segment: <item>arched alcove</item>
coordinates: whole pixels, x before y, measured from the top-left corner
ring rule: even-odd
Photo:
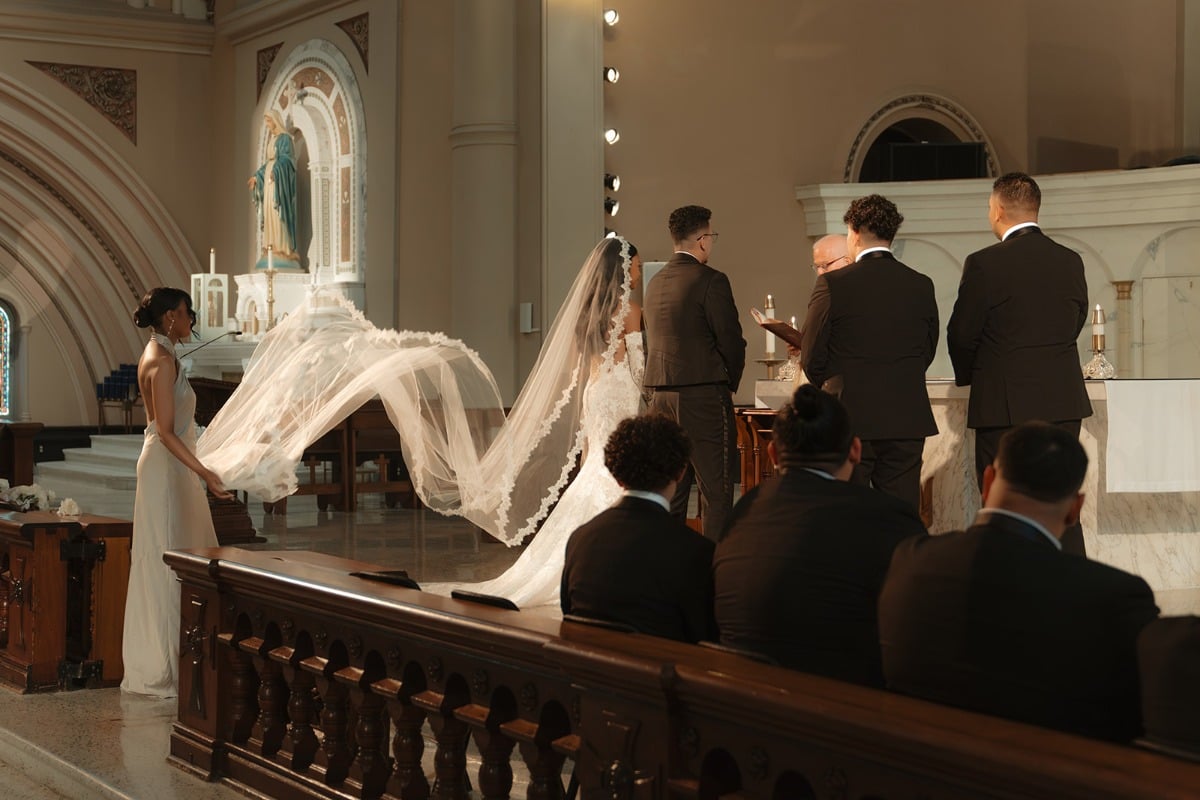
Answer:
[[[995,177],[998,173],[998,161],[994,147],[980,125],[966,110],[947,98],[932,94],[922,93],[897,97],[877,109],[860,129],[850,149],[843,175],[844,182],[875,182],[894,179],[888,176],[887,155],[893,146],[931,146],[918,161],[953,159],[954,165],[979,162],[978,174],[967,174],[970,170],[954,170],[952,177]],[[901,179],[918,179],[950,176],[939,174],[930,174],[926,176],[903,174]]]
[[[255,167],[264,162],[273,143],[264,126],[262,115],[272,107],[281,113],[296,142],[298,212],[297,236],[303,267],[316,275],[318,283],[362,284],[365,279],[365,159],[366,145],[365,116],[357,79],[348,59],[334,43],[324,39],[313,39],[299,45],[277,63],[254,118],[258,143]],[[261,230],[255,237],[256,253],[261,247]]]
[[[145,183],[116,151],[66,110],[8,75],[0,75],[0,271],[3,293],[19,316],[22,334],[30,332],[29,350],[18,340],[18,351],[30,359],[30,402],[38,407],[38,420],[61,424],[88,422],[95,418],[95,383],[117,365],[135,358],[143,343],[138,331],[130,322],[129,312],[147,288],[158,285],[186,286],[187,274],[199,268],[183,233]]]

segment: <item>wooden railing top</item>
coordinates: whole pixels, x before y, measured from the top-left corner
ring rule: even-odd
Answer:
[[[186,579],[215,582],[224,591],[267,599],[274,605],[307,609],[316,615],[394,630],[405,638],[540,674],[561,674],[569,683],[675,708],[670,713],[769,741],[801,743],[807,748],[845,754],[915,776],[935,776],[939,782],[960,785],[964,796],[984,795],[998,797],[1132,797],[1193,798],[1200,792],[1200,765],[1132,747],[1109,744],[750,661],[728,653],[637,634],[627,634],[555,619],[534,613],[506,611],[350,576],[351,571],[377,569],[372,565],[329,556],[218,548],[168,552],[163,558]]]

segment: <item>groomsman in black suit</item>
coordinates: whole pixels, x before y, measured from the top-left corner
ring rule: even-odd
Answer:
[[[853,429],[862,441],[862,457],[853,478],[919,508],[921,462],[925,438],[937,433],[925,383],[925,371],[934,358],[939,332],[938,312],[932,280],[899,262],[890,249],[903,218],[893,203],[878,194],[853,200],[845,214],[848,253],[854,264],[819,275],[811,295],[802,338],[802,365],[811,383],[839,396],[849,413]]]
[[[884,675],[890,688],[941,702],[1097,738],[1126,742],[1141,734],[1137,640],[1140,630],[1159,614],[1151,590],[1141,577],[1061,551],[1060,536],[1077,520],[1084,497],[1079,492],[1089,463],[1077,436],[1045,422],[1031,422],[1015,427],[1001,439],[996,463],[984,469],[984,507],[969,530],[906,540],[897,546],[879,598],[879,626]]]
[[[727,276],[706,265],[718,234],[712,230],[710,209],[687,205],[672,212],[668,225],[676,252],[650,282],[645,291],[643,313],[646,342],[645,388],[654,390],[649,409],[679,421],[693,443],[692,468],[680,482],[672,503],[672,513],[682,520],[686,515],[693,477],[700,483],[704,535],[714,541],[720,537],[732,506],[734,475],[732,462],[736,454],[736,435],[731,396],[736,392],[744,369],[746,345]]]
[[[622,420],[610,437],[604,450],[605,466],[626,492],[619,502],[576,530],[567,542],[560,597],[562,612],[628,623],[642,633],[689,642],[713,637],[711,567],[714,544],[669,514],[669,501],[687,467],[691,448],[680,425],[662,416],[649,415]]]
[[[853,435],[847,412],[837,399],[810,385],[803,385],[777,414],[768,451],[781,476],[761,483],[741,498],[735,507],[727,533],[717,546],[713,561],[716,620],[723,644],[768,654],[783,666],[870,686],[883,687],[876,602],[895,547],[902,539],[927,532],[913,506],[848,480],[861,454],[861,441]]]
[[[992,231],[1002,241],[968,256],[946,336],[957,385],[971,387],[966,424],[975,431],[975,466],[981,487],[984,468],[993,462],[1001,436],[1013,426],[1032,419],[1051,422],[1078,436],[1082,420],[1092,414],[1082,375],[1077,339],[1087,317],[1089,306],[1083,262],[1076,252],[1053,241],[1037,226],[1042,192],[1033,178],[1022,173],[1010,173],[996,179],[989,200],[989,219]],[[1077,526],[1062,538],[1065,550],[1084,554],[1082,530]]]

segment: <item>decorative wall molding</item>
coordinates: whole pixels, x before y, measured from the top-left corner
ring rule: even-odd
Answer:
[[[83,99],[136,144],[137,140],[137,74],[135,70],[107,67],[28,61],[31,66],[53,77]]]
[[[256,74],[257,90],[256,99],[261,99],[262,89],[268,75],[275,59],[282,47],[282,43],[278,43],[257,51],[256,60]]]
[[[369,13],[364,13],[335,23],[337,27],[344,31],[351,39],[362,59],[365,71],[369,74]]]
[[[270,3],[258,3],[239,9],[221,17],[217,31],[236,45],[257,37],[280,31],[306,19],[355,3],[358,0],[278,0]]]
[[[211,55],[214,39],[213,25],[203,21],[188,20],[172,15],[148,15],[123,5],[90,3],[73,5],[55,3],[50,9],[48,2],[33,0],[7,0],[0,12],[0,40],[19,40],[60,44],[70,44],[196,55]]]

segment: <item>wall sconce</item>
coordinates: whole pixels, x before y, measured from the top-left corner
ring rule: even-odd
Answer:
[[[618,69],[614,67],[604,66],[602,72],[603,80],[608,83],[615,84],[619,81],[620,74]]]
[[[619,20],[619,13],[614,9],[605,9],[603,13],[603,20],[606,25],[610,27],[615,26]]]
[[[611,216],[616,216],[619,210],[619,201],[609,197],[604,200],[604,207],[607,214]]]
[[[619,191],[620,187],[620,179],[618,175],[607,173],[604,176],[604,187],[609,190],[614,191]]]
[[[604,138],[607,143],[611,145],[617,143],[620,139],[620,133],[614,128],[610,128],[604,131]]]

